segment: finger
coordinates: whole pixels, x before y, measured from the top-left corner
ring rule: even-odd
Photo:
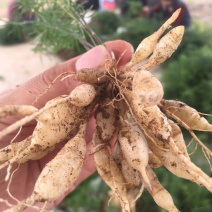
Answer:
[[[107,59],[110,55],[111,57],[111,52],[113,52],[116,60],[119,60],[118,66],[122,66],[126,64],[131,58],[134,51],[134,50],[131,44],[125,41],[119,40],[115,40],[117,41],[109,41],[105,43],[104,44],[105,49],[106,47],[107,53],[105,57]],[[93,57],[96,59],[98,59],[97,54],[95,55],[91,55],[92,57],[87,57],[85,53],[76,64],[76,69],[78,70],[84,68],[93,68],[90,64],[89,60],[93,60]],[[104,68],[104,64],[103,62],[103,66]],[[120,57],[120,61],[119,59]],[[101,68],[100,66],[99,68]]]

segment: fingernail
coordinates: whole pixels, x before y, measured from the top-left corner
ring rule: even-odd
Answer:
[[[83,68],[99,68],[103,66],[105,62],[105,60],[109,58],[109,54],[105,47],[101,45],[96,47],[95,47],[84,54],[82,55],[76,63],[76,70],[79,70]]]

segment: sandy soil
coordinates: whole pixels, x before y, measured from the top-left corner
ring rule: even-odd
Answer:
[[[211,24],[212,22],[212,1],[210,0],[200,0],[202,1],[196,0],[185,0],[186,4],[187,3],[192,16],[198,20],[206,24]]]
[[[59,63],[61,61],[56,57],[44,55],[35,54],[32,50],[33,46],[31,43],[23,43],[25,44],[13,45],[15,46],[6,47],[0,46],[0,92],[17,84],[19,84],[27,80],[45,70],[54,65]],[[212,4],[211,0],[185,0],[188,6],[193,17],[204,23],[212,23]],[[1,19],[7,19],[7,6],[10,0],[0,0],[0,26],[1,24]]]
[[[36,54],[32,51],[33,45],[29,43],[25,43],[23,44],[15,45],[8,47],[6,47],[0,46],[0,92],[15,85],[22,83],[26,81],[32,77],[44,71],[50,67],[62,62],[56,57],[44,55]]]

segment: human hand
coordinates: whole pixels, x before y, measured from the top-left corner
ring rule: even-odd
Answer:
[[[133,50],[130,44],[124,41],[112,41],[104,44],[104,46],[98,46],[89,51],[81,56],[69,60],[57,66],[53,67],[27,82],[17,87],[0,94],[0,107],[6,105],[31,105],[35,99],[37,94],[42,93],[55,78],[62,73],[70,71],[74,72],[82,68],[103,68],[106,59],[110,58],[109,52],[113,51],[117,60],[121,56],[124,51],[126,51],[122,57],[118,65],[119,69],[128,62],[132,55]],[[35,182],[46,163],[52,159],[63,146],[65,142],[62,142],[55,151],[54,151],[40,160],[36,161],[30,161],[20,165],[19,169],[15,173],[12,181],[9,187],[10,189],[10,193],[19,200],[23,200],[31,194],[33,190]],[[95,171],[95,167],[93,157],[88,155],[91,153],[91,142],[92,136],[95,126],[95,122],[93,117],[89,118],[88,130],[86,134],[87,149],[86,160],[79,177],[72,187],[56,201],[48,204],[47,207],[51,208],[55,206],[68,194],[75,189],[75,187],[88,177]],[[56,81],[51,87],[34,105],[35,107],[40,108],[44,106],[46,102],[60,95],[68,94],[80,83],[74,80],[74,77],[69,77],[61,82],[60,80]],[[12,204],[18,204],[9,195],[6,190],[9,183],[4,181],[6,173],[6,167],[2,170],[0,170],[0,199],[8,200]],[[15,142],[20,141],[31,135],[36,125],[36,121],[34,121],[22,127],[21,133],[15,141]],[[17,120],[17,117],[8,117],[0,120],[0,130],[5,128]],[[4,137],[0,142],[0,148],[6,147],[15,136],[17,132],[16,132]],[[0,212],[9,207],[4,203],[0,203]],[[32,212],[38,210],[31,208],[24,211]],[[37,206],[42,207],[42,203],[38,203]],[[18,165],[13,165],[14,170]]]

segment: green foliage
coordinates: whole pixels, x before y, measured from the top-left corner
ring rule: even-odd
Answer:
[[[128,19],[135,18],[139,16],[140,15],[141,15],[142,8],[142,4],[141,1],[135,0],[131,1],[133,0],[127,0],[128,7],[127,16]]]
[[[103,35],[109,35],[115,33],[117,29],[120,25],[121,24],[119,16],[113,12],[103,11],[99,12],[95,12],[97,13],[93,16],[91,24],[90,24],[91,26],[97,34],[102,36]]]
[[[177,177],[170,173],[164,167],[157,170],[156,169],[156,173],[161,183],[169,192],[172,196],[175,203],[175,204],[180,211],[205,212],[210,212],[212,209],[212,205],[210,200],[211,196],[210,192],[208,191],[204,188],[199,186],[192,182]]]
[[[177,99],[184,102],[193,107],[199,111],[206,113],[211,113],[212,97],[211,93],[212,91],[212,49],[206,45],[202,47],[186,53],[182,53],[178,58],[178,60],[173,60],[169,63],[167,65],[164,70],[162,79],[164,86],[165,94],[165,98],[170,99]]]
[[[141,212],[139,211],[146,212],[160,212],[161,210],[161,208],[156,204],[151,196],[147,190],[144,190],[144,191],[141,197],[137,200],[136,205],[136,212]]]
[[[177,50],[172,56],[172,60],[177,59],[177,57],[181,55],[182,54],[188,54],[188,55],[192,53],[192,51],[202,47],[205,45],[210,46],[212,49],[212,36],[211,38],[212,32],[212,28],[204,25],[198,22],[194,22],[192,26],[188,28],[185,29],[185,31],[182,42],[181,43]]]
[[[203,113],[211,114],[212,96],[211,94],[212,90],[212,47],[209,39],[205,40],[208,44],[201,47],[194,46],[200,44],[201,42],[204,43],[203,39],[207,36],[203,33],[200,39],[194,39],[196,42],[188,44],[181,53],[179,56],[175,56],[176,60],[167,61],[166,65],[163,67],[162,76],[162,80],[164,87],[165,98],[170,99],[177,99],[184,102],[190,106],[194,108]],[[199,137],[206,142],[209,142],[212,137],[211,133],[205,132],[196,132]],[[212,124],[212,116],[208,116],[204,117]]]
[[[106,198],[107,200],[108,191],[109,189],[107,185],[99,178],[97,172],[90,177],[84,181],[70,194],[68,196],[65,200],[67,207],[72,209],[73,211],[78,212],[85,211],[83,212],[92,211],[101,211],[101,208],[106,204],[107,206]]]
[[[81,43],[90,47],[93,46],[86,41],[85,31],[86,32],[90,35],[92,33],[86,27],[83,18],[86,11],[83,10],[81,5],[76,4],[71,1],[63,0],[17,0],[16,5],[18,8],[16,16],[20,15],[20,19],[26,13],[34,19],[30,21],[25,21],[21,24],[31,24],[32,26],[30,34],[36,35],[37,44],[35,48],[36,51],[54,54],[63,49],[69,49],[81,52],[83,52]],[[85,29],[84,33],[83,27]]]
[[[135,49],[136,49],[139,44],[141,41],[141,40],[150,35],[158,29],[161,23],[156,19],[152,19],[138,18],[139,19],[128,21],[124,27],[126,28],[125,32],[120,33],[122,34],[117,35],[117,38],[120,39],[127,41],[132,44]]]
[[[80,27],[73,25],[72,27],[70,24],[67,20],[67,17],[63,16],[63,17],[60,16],[62,11],[60,7],[61,6],[54,4],[56,5],[52,5],[52,7],[42,11],[40,14],[43,18],[41,19],[37,19],[35,23],[34,30],[41,33],[38,34],[37,39],[39,39],[39,42],[35,50],[40,51],[44,51],[50,53],[56,53],[60,50],[65,48],[70,49],[77,46],[78,42],[76,38],[71,38],[70,33],[71,35],[72,31],[76,32],[80,31]]]
[[[165,98],[170,99],[177,99],[186,103],[201,112],[211,114],[212,96],[211,94],[212,90],[212,38],[211,36],[212,32],[212,28],[206,26],[199,23],[195,22],[191,28],[186,29],[181,43],[176,52],[172,55],[171,59],[165,62],[162,67],[162,81],[164,86],[165,94]],[[197,132],[197,134],[202,140],[206,141],[210,141],[212,137],[211,133],[204,132],[204,133]],[[206,117],[208,121],[212,123],[212,117]]]
[[[22,27],[11,22],[7,22],[1,29],[0,27],[0,44],[3,45],[10,45],[20,43],[24,41],[23,34],[23,32]]]

